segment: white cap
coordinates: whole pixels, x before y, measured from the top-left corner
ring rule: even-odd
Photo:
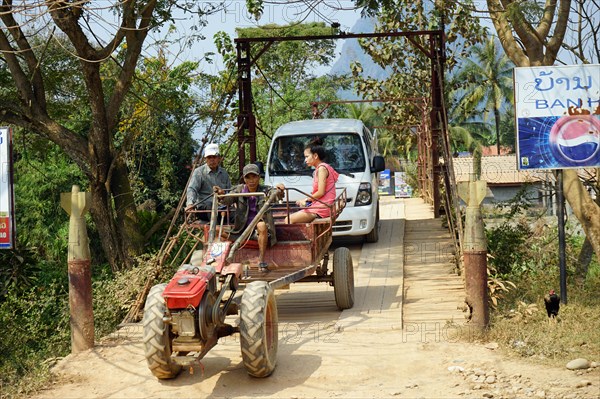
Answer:
[[[204,151],[204,157],[213,156],[218,156],[219,154],[219,149],[218,144],[207,144]]]

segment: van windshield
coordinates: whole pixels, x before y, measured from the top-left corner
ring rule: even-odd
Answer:
[[[349,173],[356,172],[362,172],[366,169],[365,158],[362,143],[359,135],[354,133],[337,133],[335,134],[313,134],[294,136],[285,136],[275,139],[272,147],[271,156],[268,163],[269,174],[274,176],[281,175],[305,174],[309,175],[313,172],[304,162],[304,149],[307,143],[318,136],[323,138],[327,155],[324,161],[331,165],[336,171]]]

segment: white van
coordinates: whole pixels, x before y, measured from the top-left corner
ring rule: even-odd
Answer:
[[[366,242],[378,242],[379,205],[378,186],[379,172],[385,169],[383,157],[377,154],[377,140],[360,120],[350,119],[316,119],[285,123],[275,132],[271,145],[265,170],[265,184],[273,186],[281,182],[288,187],[293,187],[307,193],[312,193],[312,171],[304,162],[303,153],[307,143],[316,136],[322,138],[328,155],[324,161],[330,164],[340,175],[336,185],[339,194],[344,187],[347,194],[347,205],[334,224],[333,236],[365,236]],[[290,191],[290,195],[297,195],[299,198],[290,197],[291,202],[299,199],[300,194],[295,191]]]

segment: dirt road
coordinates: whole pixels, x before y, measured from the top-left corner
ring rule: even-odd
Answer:
[[[404,240],[404,215],[410,214],[412,219],[420,217],[412,207],[420,204],[409,201],[394,200],[382,204],[381,242],[352,248],[356,280],[356,302],[354,308],[343,312],[337,311],[331,287],[323,284],[293,284],[290,289],[277,292],[280,322],[278,363],[274,373],[269,378],[259,379],[249,377],[242,364],[239,343],[236,336],[222,339],[200,364],[184,371],[174,380],[159,381],[148,372],[143,353],[140,325],[131,325],[102,340],[93,350],[65,358],[54,369],[58,380],[36,397],[41,398],[193,398],[249,397],[266,398],[482,398],[600,398],[600,368],[577,372],[566,370],[563,363],[551,368],[505,357],[492,343],[467,343],[469,329],[464,326],[444,323],[454,317],[431,316],[421,323],[414,314],[410,323],[403,322],[404,270],[404,245],[397,245]],[[413,278],[409,292],[423,292],[418,284],[418,278]]]

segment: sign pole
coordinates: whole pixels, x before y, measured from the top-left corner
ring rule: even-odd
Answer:
[[[565,205],[563,189],[563,172],[560,168],[557,172],[557,211],[558,225],[557,223],[558,231],[559,257],[560,279],[560,296],[562,304],[567,304],[567,292],[566,269],[566,261],[565,250],[566,246],[565,233]]]

